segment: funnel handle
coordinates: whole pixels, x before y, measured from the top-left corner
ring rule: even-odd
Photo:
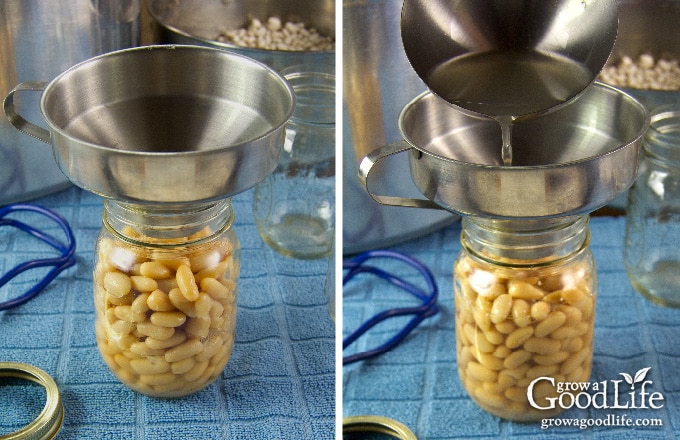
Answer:
[[[405,141],[401,141],[390,144],[377,148],[362,159],[359,165],[359,179],[372,199],[383,205],[435,209],[443,210],[444,208],[428,199],[419,199],[405,198],[394,196],[377,195],[370,192],[368,181],[370,173],[378,162],[387,157],[414,149]]]
[[[3,105],[6,116],[11,124],[17,129],[24,133],[48,144],[51,143],[50,135],[49,131],[28,121],[18,113],[14,104],[14,93],[21,91],[43,91],[48,82],[29,81],[18,84],[5,98]]]

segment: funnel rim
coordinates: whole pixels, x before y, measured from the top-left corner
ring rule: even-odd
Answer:
[[[447,102],[431,91],[425,91],[411,101],[402,109],[399,119],[399,129],[405,141],[414,149],[427,156],[466,168],[489,171],[518,172],[525,172],[562,169],[597,161],[614,154],[641,140],[648,128],[650,121],[650,114],[644,105],[632,95],[621,89],[599,81],[594,81],[589,88],[596,87],[609,92],[613,92],[637,107],[642,112],[644,121],[639,130],[631,137],[614,148],[591,156],[558,163],[531,165],[516,165],[508,166],[497,164],[488,164],[467,162],[439,154],[417,145],[406,133],[403,125],[404,121],[404,115],[411,109],[430,96],[440,100],[444,103],[460,111],[462,109]],[[493,118],[474,112],[463,110],[465,115],[476,119],[495,122]],[[543,116],[550,112],[538,114],[537,117]],[[531,119],[520,119],[519,122],[531,120]],[[579,98],[575,98],[570,103],[576,102]]]
[[[129,48],[97,55],[74,65],[62,72],[46,85],[40,100],[40,110],[52,133],[57,133],[61,136],[82,146],[100,151],[123,156],[138,157],[152,157],[157,158],[164,157],[181,158],[187,156],[216,154],[231,150],[242,148],[250,144],[262,141],[284,126],[293,115],[296,105],[296,97],[292,87],[282,75],[262,62],[236,52],[229,52],[215,48],[200,46],[180,44],[159,44]],[[183,50],[209,52],[225,57],[238,58],[261,68],[274,78],[278,80],[285,89],[290,100],[290,106],[282,117],[264,132],[255,137],[231,144],[207,149],[176,151],[145,151],[116,148],[77,137],[69,133],[49,115],[46,107],[48,98],[52,90],[57,87],[59,81],[78,70],[95,63],[102,59],[123,56],[127,53],[163,50]]]

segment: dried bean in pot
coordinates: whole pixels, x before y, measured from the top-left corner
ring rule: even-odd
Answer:
[[[680,64],[678,60],[661,58],[657,60],[650,53],[643,53],[636,60],[629,56],[624,56],[615,64],[604,68],[597,79],[614,86],[646,90],[656,90],[675,91],[680,90]]]
[[[335,49],[334,37],[322,36],[316,29],[301,22],[282,22],[280,18],[273,16],[263,22],[255,18],[250,21],[247,26],[239,29],[226,29],[222,31],[215,37],[216,41],[233,44],[239,46],[266,50],[289,51],[330,51]]]

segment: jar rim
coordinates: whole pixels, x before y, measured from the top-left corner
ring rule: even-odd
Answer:
[[[524,220],[502,220],[468,217],[463,217],[463,228],[460,239],[463,249],[474,258],[502,267],[542,267],[556,265],[569,260],[585,251],[590,243],[589,215],[583,215],[546,219]]]
[[[220,201],[197,205],[141,205],[109,200],[104,200],[104,209],[102,213],[102,222],[107,231],[113,236],[132,246],[160,249],[172,249],[212,242],[219,236],[231,228],[234,222],[234,214],[230,198]],[[195,235],[214,222],[219,226],[211,230],[209,234]],[[129,227],[139,233],[134,236],[123,232]],[[169,241],[158,241],[160,237]],[[115,227],[112,222],[116,223]]]
[[[335,72],[328,68],[324,71],[314,71],[302,66],[292,66],[281,71],[296,95],[296,106],[291,118],[291,122],[323,126],[335,124],[336,93],[336,81]]]
[[[494,257],[487,256],[463,244],[463,247],[470,257],[477,261],[503,268],[523,269],[534,268],[536,269],[562,265],[568,263],[573,259],[579,258],[583,253],[587,251],[590,244],[590,232],[579,248],[572,252],[564,256],[551,258],[546,256],[542,259],[516,259],[504,261]]]
[[[676,162],[680,163],[680,108],[672,105],[665,105],[655,109],[650,118],[650,123],[647,131],[644,136],[643,149],[651,159],[655,159],[664,162]]]

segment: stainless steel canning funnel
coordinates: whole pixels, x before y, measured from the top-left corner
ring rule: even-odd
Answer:
[[[225,198],[250,188],[270,174],[278,164],[286,123],[292,114],[295,104],[294,93],[285,80],[275,71],[261,63],[241,55],[220,50],[193,46],[147,46],[108,53],[73,66],[48,83],[38,82],[21,83],[10,92],[4,102],[5,114],[16,128],[53,146],[55,158],[61,170],[75,184],[98,195],[123,201],[165,203],[197,202]],[[15,109],[14,93],[27,90],[42,91],[40,107],[49,131],[25,120]]]
[[[561,104],[577,96],[595,79],[607,60],[616,39],[617,21],[617,0],[405,0],[402,9],[401,33],[405,52],[413,68],[433,92],[449,102],[464,109],[490,116],[519,116],[537,113]]]
[[[461,214],[498,218],[536,218],[588,213],[606,204],[631,185],[637,175],[640,139],[648,125],[648,115],[643,105],[627,94],[610,86],[595,82],[581,97],[555,111],[536,118],[516,123],[513,128],[513,166],[502,166],[499,126],[494,120],[468,115],[428,92],[419,96],[403,109],[399,119],[400,130],[405,140],[379,148],[364,158],[360,165],[359,177],[369,193],[377,202],[390,205],[445,209]],[[402,152],[408,152],[412,180],[427,199],[413,199],[387,195],[375,195],[370,191],[369,176],[375,165],[386,157]]]

